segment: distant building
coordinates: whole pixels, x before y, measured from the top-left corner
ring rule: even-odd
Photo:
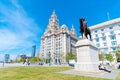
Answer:
[[[5,60],[5,63],[8,63],[10,59],[10,55],[9,54],[5,54],[4,56]]]
[[[40,53],[37,53],[36,56],[38,59],[40,57]]]
[[[59,24],[59,20],[58,20],[55,12],[53,12],[50,19],[49,18],[49,23],[47,28],[42,37],[41,38],[41,42],[40,51],[41,57],[46,59],[47,58],[51,57],[51,61],[54,63],[58,63],[59,61],[64,62],[66,62],[65,59],[66,54],[71,51],[74,53],[72,54],[76,54],[76,50],[75,45],[78,40],[77,35],[76,37],[76,32],[74,28],[74,26],[72,26],[71,30],[68,30],[68,28],[65,24],[61,26]]]
[[[20,60],[21,58],[21,56],[19,55],[17,55],[16,60]]]
[[[93,41],[100,50],[101,51],[103,51],[107,53],[112,52],[114,53],[117,49],[118,44],[120,44],[120,18],[118,18],[113,20],[112,20],[101,23],[90,27]]]
[[[32,48],[32,52],[31,57],[35,57],[36,49],[36,45],[33,45]]]
[[[20,59],[26,59],[27,56],[24,54],[19,56],[22,58]]]

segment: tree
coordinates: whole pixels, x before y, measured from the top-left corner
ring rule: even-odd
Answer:
[[[34,58],[30,58],[30,62],[37,62],[41,60],[42,59],[40,59],[36,57],[32,57]]]
[[[105,52],[103,50],[99,55],[99,60],[102,61],[105,59]]]
[[[66,60],[67,62],[71,59],[75,59],[76,61],[77,57],[76,59],[76,55],[74,55],[71,51],[69,52],[68,52],[66,56]]]
[[[120,62],[120,43],[118,46],[118,51],[117,49],[116,54],[117,62]]]
[[[106,59],[111,62],[115,61],[114,60],[114,55],[111,53],[110,53],[106,55]]]
[[[49,58],[46,58],[45,61],[47,63],[49,63]]]
[[[19,60],[17,58],[12,60],[13,63],[17,63],[21,61]]]
[[[22,58],[18,61],[21,62],[26,62],[26,59],[24,58]]]

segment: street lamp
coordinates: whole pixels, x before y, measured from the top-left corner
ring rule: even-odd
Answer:
[[[51,54],[49,50],[49,66],[50,66]]]
[[[58,64],[58,55],[59,54],[55,53],[55,64]]]
[[[42,52],[42,63],[44,63],[44,54]]]

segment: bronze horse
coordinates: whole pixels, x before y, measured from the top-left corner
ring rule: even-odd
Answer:
[[[89,35],[90,39],[91,40],[92,40],[91,36],[91,32],[87,25],[87,23],[84,18],[80,18],[80,32],[82,36],[83,39],[83,34],[88,40],[88,36],[86,35]]]

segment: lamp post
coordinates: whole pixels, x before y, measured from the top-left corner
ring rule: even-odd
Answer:
[[[3,68],[4,66],[4,60],[3,62]]]
[[[58,64],[58,54],[56,52],[56,64]]]
[[[56,64],[56,54],[54,53],[53,52],[54,56],[54,60],[53,58],[54,64]]]
[[[44,56],[42,52],[42,62],[44,65]]]
[[[50,65],[51,61],[50,63],[51,57],[51,53],[49,51],[49,67]]]

